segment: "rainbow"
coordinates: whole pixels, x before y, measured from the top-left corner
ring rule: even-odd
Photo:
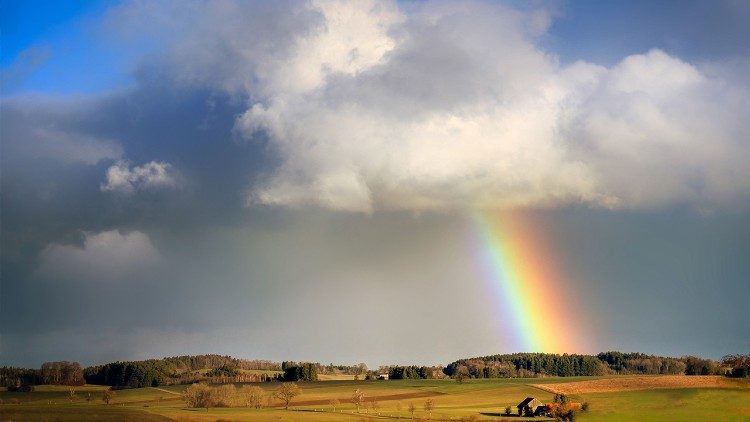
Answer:
[[[579,323],[578,310],[563,276],[556,268],[554,255],[547,250],[544,238],[531,219],[518,212],[489,213],[477,212],[471,216],[479,245],[477,249],[484,276],[496,292],[498,299],[497,306],[503,309],[504,319],[501,323],[504,330],[511,330],[515,351],[557,353],[580,351],[586,347],[580,334],[584,328]]]

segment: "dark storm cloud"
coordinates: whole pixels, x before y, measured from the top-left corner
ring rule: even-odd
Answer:
[[[265,156],[262,143],[240,145],[232,141],[231,131],[237,104],[225,97],[205,91],[180,89],[160,80],[157,86],[144,82],[139,88],[99,97],[81,98],[17,98],[3,102],[2,205],[3,333],[31,330],[43,330],[77,324],[92,315],[101,315],[111,305],[99,298],[126,297],[124,304],[134,308],[152,303],[151,309],[158,309],[158,300],[149,298],[151,293],[133,294],[133,286],[103,285],[96,280],[99,273],[86,274],[79,271],[75,280],[58,275],[48,261],[43,272],[35,272],[45,258],[44,251],[52,245],[71,248],[83,248],[87,237],[114,230],[143,231],[155,245],[182,231],[196,232],[211,226],[238,223],[247,218],[243,209],[242,193]],[[101,186],[106,180],[106,171],[120,157],[139,164],[157,160],[167,162],[179,170],[185,186],[178,190],[140,191],[125,197],[102,191]],[[145,283],[153,293],[167,294],[172,279],[152,274]],[[52,318],[37,318],[35,309],[48,309]],[[58,262],[71,255],[58,253],[55,258]],[[50,136],[41,139],[40,129]]]

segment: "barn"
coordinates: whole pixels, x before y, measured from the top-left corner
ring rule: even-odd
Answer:
[[[519,416],[538,416],[545,415],[549,410],[548,406],[539,400],[533,397],[526,397],[522,402],[517,405],[518,413]]]

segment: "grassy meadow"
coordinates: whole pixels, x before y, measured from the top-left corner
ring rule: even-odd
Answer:
[[[451,420],[494,420],[523,421],[527,418],[507,417],[502,414],[506,406],[513,407],[525,397],[532,396],[551,403],[555,385],[592,380],[606,380],[613,383],[611,391],[573,394],[573,401],[590,403],[590,410],[579,415],[579,421],[676,421],[685,420],[750,421],[750,385],[749,380],[722,382],[722,387],[696,387],[695,381],[676,388],[651,388],[643,390],[617,391],[617,387],[627,376],[610,377],[587,377],[469,380],[460,384],[452,380],[420,380],[374,381],[334,380],[324,382],[300,383],[302,394],[293,400],[288,411],[277,402],[263,409],[233,408],[190,409],[185,406],[179,395],[187,386],[172,386],[118,390],[109,406],[100,400],[105,387],[95,386],[75,387],[75,395],[71,400],[67,386],[41,386],[31,393],[0,392],[0,421],[74,421],[87,420],[110,421],[322,421],[397,420]],[[355,388],[364,391],[366,404],[358,413],[350,400]],[[275,383],[255,384],[270,392],[279,385]],[[423,409],[426,399],[431,399],[435,406],[431,413]],[[340,402],[334,411],[331,402],[334,398]],[[412,402],[416,408],[413,415],[408,411]],[[543,382],[544,389],[534,386]]]

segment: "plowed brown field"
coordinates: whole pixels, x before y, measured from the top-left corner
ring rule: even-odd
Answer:
[[[444,395],[446,393],[431,391],[424,391],[420,392],[382,395],[369,396],[367,398],[367,402],[376,401],[402,400],[429,397]],[[328,405],[331,399],[327,399],[323,400],[305,400],[295,401],[291,404],[295,406],[307,406]],[[339,397],[338,399],[340,403],[346,403],[351,401],[351,396]],[[279,404],[275,407],[280,407],[283,405]]]
[[[612,378],[565,383],[545,384],[532,384],[532,386],[554,393],[571,394],[578,394],[608,392],[641,390],[650,389],[693,388],[748,388],[748,383],[737,382],[722,376],[700,376],[666,375],[664,376],[620,376]]]

